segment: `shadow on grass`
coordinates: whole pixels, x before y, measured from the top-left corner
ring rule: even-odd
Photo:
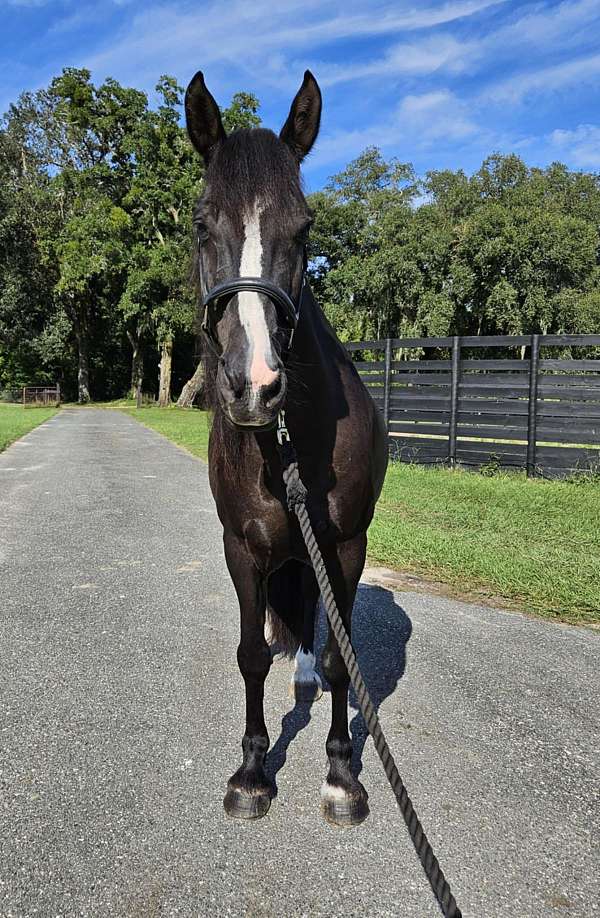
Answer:
[[[412,624],[406,612],[395,602],[393,592],[382,587],[360,584],[357,595],[353,615],[352,637],[360,668],[371,698],[377,711],[383,701],[393,693],[406,670],[406,647],[412,632]],[[309,724],[311,717],[311,703],[298,702],[282,719],[280,735],[269,753],[266,764],[266,773],[276,787],[276,776],[286,763],[288,748],[301,731]],[[362,770],[362,754],[368,735],[354,692],[350,690],[350,705],[356,712],[350,723],[353,745],[352,770],[357,777]],[[319,662],[326,636],[326,617],[322,607],[319,616],[316,643],[316,651]],[[329,690],[319,664],[318,666],[325,691]]]

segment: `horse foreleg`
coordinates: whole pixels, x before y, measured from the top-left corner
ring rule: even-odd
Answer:
[[[329,764],[329,772],[321,790],[321,810],[328,822],[346,828],[361,823],[369,815],[368,796],[363,786],[351,773],[352,744],[348,729],[348,695],[349,677],[333,632],[330,627],[322,658],[323,671],[331,686],[332,702],[332,722],[326,745]],[[361,535],[337,546],[337,553],[325,561],[337,604],[347,630],[350,635],[352,609],[359,580],[364,566],[366,551],[366,534]]]
[[[264,581],[247,552],[244,542],[230,534],[225,534],[224,541],[226,562],[237,593],[240,609],[241,635],[237,655],[239,668],[245,682],[246,706],[246,726],[242,741],[243,761],[241,766],[229,780],[223,805],[228,815],[240,818],[257,818],[265,815],[268,811],[274,789],[264,773],[264,763],[269,744],[269,739],[264,719],[264,683],[271,665],[271,654],[264,635],[266,600],[266,590]]]

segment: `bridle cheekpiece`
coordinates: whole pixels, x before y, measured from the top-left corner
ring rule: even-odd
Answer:
[[[287,353],[291,348],[295,331],[298,324],[306,277],[306,257],[305,255],[301,288],[297,303],[284,290],[265,278],[253,277],[238,277],[217,285],[207,292],[203,299],[201,304],[203,311],[202,330],[211,348],[218,358],[222,356],[222,348],[214,329],[212,319],[214,310],[224,310],[231,299],[241,292],[252,292],[262,294],[268,297],[285,319],[290,329],[289,337],[284,349]]]

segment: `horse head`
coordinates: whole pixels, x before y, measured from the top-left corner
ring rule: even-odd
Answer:
[[[224,416],[237,427],[266,428],[274,423],[285,398],[287,382],[284,361],[299,316],[306,265],[306,245],[312,217],[301,188],[299,166],[317,138],[321,111],[321,94],[315,78],[307,71],[279,136],[268,130],[257,128],[225,132],[217,104],[206,87],[201,71],[195,75],[187,88],[185,102],[187,128],[192,143],[206,163],[204,191],[194,213],[199,274],[204,312],[203,327],[206,342],[217,355],[216,393]]]

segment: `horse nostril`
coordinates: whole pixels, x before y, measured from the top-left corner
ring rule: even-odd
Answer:
[[[241,399],[244,394],[246,386],[246,380],[245,375],[241,370],[237,369],[233,363],[224,359],[222,362],[223,371],[232,394],[236,399]]]
[[[266,386],[262,387],[261,392],[261,396],[265,404],[269,407],[278,399],[281,394],[283,383],[283,373],[278,372],[273,381]]]

